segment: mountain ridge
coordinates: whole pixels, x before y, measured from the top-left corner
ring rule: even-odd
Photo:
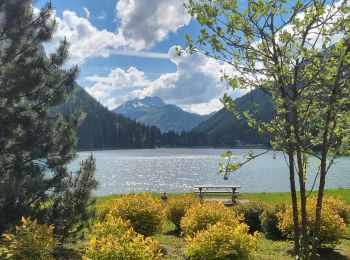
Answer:
[[[262,145],[269,146],[269,137],[266,135],[260,134],[255,130],[249,127],[247,121],[244,119],[239,120],[235,119],[233,115],[229,113],[224,109],[222,109],[196,127],[193,131],[196,132],[207,135],[207,139],[208,145],[215,146],[226,146],[249,145]],[[275,112],[271,104],[271,98],[263,92],[259,90],[252,90],[252,91],[240,97],[235,100],[235,105],[238,113],[242,115],[244,111],[250,111],[257,105],[257,111],[255,111],[256,116],[260,120],[268,122],[272,120],[275,114]]]
[[[206,115],[201,115],[193,113],[188,112],[183,110],[179,107],[175,105],[171,104],[166,104],[161,98],[157,97],[146,97],[142,99],[136,98],[132,100],[128,100],[112,111],[136,120],[137,121],[147,125],[153,125],[158,127],[163,132],[174,131],[179,133],[185,131],[189,131],[196,127],[202,122],[208,119],[212,114]]]

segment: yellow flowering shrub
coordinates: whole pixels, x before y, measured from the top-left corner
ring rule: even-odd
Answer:
[[[238,216],[231,210],[225,207],[223,203],[211,202],[203,203],[196,204],[189,208],[186,212],[184,216],[181,221],[181,228],[184,234],[190,236],[194,235],[197,232],[207,228],[210,224],[214,224],[220,221],[226,224],[234,227],[240,224],[242,217]]]
[[[52,255],[53,251],[56,246],[56,241],[53,235],[53,230],[54,228],[51,224],[50,226],[38,224],[36,220],[32,220],[29,218],[22,217],[21,225],[17,226],[14,233],[4,233],[2,236],[2,242],[0,246],[0,258],[3,259],[54,259]]]
[[[332,208],[332,210],[336,211],[341,218],[343,219],[346,224],[350,224],[350,209],[349,205],[346,204],[344,200],[343,201],[340,197],[334,196],[328,196],[323,198],[323,205],[327,205]]]
[[[167,219],[175,225],[177,231],[181,229],[181,220],[184,216],[187,209],[193,205],[193,204],[198,203],[198,199],[191,195],[182,195],[177,197],[169,198],[169,199],[167,203],[167,209],[166,211]]]
[[[122,260],[126,259],[141,260],[154,260],[159,259],[162,255],[160,243],[149,237],[145,237],[142,235],[135,232],[128,221],[124,221],[120,218],[111,215],[107,215],[104,221],[98,223],[93,227],[92,232],[89,237],[89,240],[83,259],[109,259]]]
[[[207,230],[203,230],[197,233],[192,237],[187,237],[186,242],[185,254],[187,255],[188,259],[195,260],[205,260],[209,259],[213,260],[240,259],[253,259],[257,249],[257,244],[256,233],[253,235],[248,234],[249,227],[246,224],[242,223],[235,226],[229,226],[222,222],[217,223],[209,226]]]
[[[113,216],[118,217],[126,221],[130,221],[131,226],[133,227],[135,231],[146,236],[150,236],[155,234],[160,231],[163,223],[164,217],[164,209],[160,201],[153,198],[150,194],[144,193],[139,194],[127,194],[115,199],[107,200],[101,205],[97,207],[98,215],[100,220],[103,220],[108,214],[112,214]]]
[[[338,199],[331,198],[325,198],[323,204],[321,218],[321,224],[319,237],[319,241],[321,245],[334,246],[339,240],[346,232],[346,225],[343,219],[339,214],[338,210],[337,203],[339,203]],[[293,238],[293,222],[292,207],[288,206],[285,212],[278,213],[279,224],[277,225],[282,232],[282,234],[289,238]],[[315,224],[315,216],[317,197],[313,197],[308,199],[307,204],[307,221],[308,225],[307,228],[309,236],[312,237]]]

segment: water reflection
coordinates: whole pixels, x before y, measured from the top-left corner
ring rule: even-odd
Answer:
[[[140,150],[122,150],[96,151],[92,152],[96,159],[97,163],[97,171],[96,176],[100,183],[100,187],[96,192],[97,195],[104,195],[116,193],[149,191],[162,192],[191,192],[193,185],[200,184],[240,184],[243,192],[289,191],[289,182],[288,171],[283,154],[280,152],[275,153],[275,160],[272,152],[264,155],[252,161],[245,165],[239,170],[231,175],[228,181],[224,181],[222,176],[216,174],[218,167],[218,162],[222,161],[219,154],[227,150],[219,149],[144,149]],[[350,187],[350,177],[349,173],[350,165],[350,157],[339,158],[337,163],[328,174],[327,179],[327,188]],[[307,184],[310,187],[318,167],[316,159],[311,159],[310,173]],[[80,152],[79,157],[71,166],[71,170],[76,170],[80,161],[88,156],[91,152]],[[233,149],[234,154],[240,158],[249,151],[241,149]],[[264,150],[255,149],[254,153],[262,152]]]

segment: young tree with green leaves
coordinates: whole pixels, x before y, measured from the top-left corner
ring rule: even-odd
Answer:
[[[57,108],[73,90],[78,69],[75,65],[67,70],[63,69],[64,62],[68,59],[68,44],[66,40],[62,41],[56,52],[51,54],[47,57],[43,49],[42,44],[50,39],[56,28],[56,22],[53,17],[53,10],[50,3],[38,12],[33,9],[32,0],[6,0],[0,2],[0,232],[13,227],[24,216],[28,216],[52,223],[52,216],[56,216],[60,211],[66,214],[60,214],[62,227],[57,226],[55,230],[61,230],[71,222],[76,223],[84,218],[77,218],[78,214],[84,214],[92,202],[90,197],[92,189],[96,188],[96,182],[94,178],[95,161],[91,158],[83,163],[81,168],[76,174],[68,172],[67,165],[76,155],[75,151],[76,139],[75,131],[81,120],[83,115],[78,112],[70,116],[63,116],[57,112]],[[69,203],[74,199],[62,200],[68,196],[74,197],[75,202],[63,208],[62,203]]]
[[[295,256],[302,259],[314,259],[317,253],[324,191],[327,173],[337,158],[349,152],[350,146],[350,98],[350,9],[348,0],[334,1],[299,0],[291,2],[284,0],[249,0],[245,2],[234,0],[202,0],[196,1],[190,0],[187,6],[189,12],[201,26],[200,34],[195,42],[187,35],[188,47],[189,52],[201,52],[208,56],[226,63],[232,66],[232,73],[222,76],[233,89],[258,89],[268,94],[271,98],[276,115],[271,122],[262,122],[254,116],[254,109],[238,115],[235,110],[235,103],[229,95],[225,94],[222,101],[226,109],[237,117],[245,117],[250,126],[270,135],[273,149],[283,151],[286,155],[289,168],[290,184],[293,212]],[[316,176],[319,180],[314,230],[310,235],[307,231],[306,201],[309,194],[305,188],[310,155],[319,159],[319,168]],[[300,191],[300,209],[298,206],[297,185]],[[242,164],[235,164],[227,168],[237,169]]]

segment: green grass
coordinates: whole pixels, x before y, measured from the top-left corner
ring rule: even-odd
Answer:
[[[258,250],[256,258],[258,260],[272,260],[277,259],[284,260],[291,260],[295,258],[292,255],[293,246],[292,242],[288,241],[278,241],[267,239],[261,234],[258,239]],[[163,233],[156,236],[155,239],[160,242],[165,251],[165,253],[162,259],[171,260],[185,260],[186,258],[184,253],[185,245],[185,239],[178,235],[174,234],[172,229],[173,227],[169,224],[164,226]],[[336,246],[334,250],[326,249],[321,250],[321,255],[317,258],[320,260],[341,260],[350,259],[350,239],[342,239],[338,245]]]
[[[275,204],[275,203],[283,201],[284,202],[291,202],[290,192],[276,192],[270,193],[264,192],[262,193],[242,193],[242,197],[243,199],[252,200],[260,200],[266,202]],[[350,189],[328,189],[330,190],[325,190],[325,195],[328,196],[339,196],[345,201],[350,204]],[[318,192],[313,192],[312,191],[311,196],[316,196]]]
[[[259,193],[242,193],[242,197],[240,197],[241,199],[252,200],[260,200],[265,202],[274,204],[282,201],[285,202],[290,202],[291,200],[290,193],[288,192],[261,192]],[[330,190],[325,190],[325,195],[328,196],[339,196],[348,203],[350,204],[350,189],[328,189]],[[97,203],[98,204],[99,204],[109,199],[116,198],[122,196],[121,194],[113,194],[115,195],[104,196],[100,196],[96,197]],[[162,194],[154,192],[149,194],[157,198],[160,198]],[[172,193],[168,194],[169,197],[174,196],[178,196],[182,194],[180,193]],[[311,196],[315,196],[317,194],[316,192],[312,192]]]

